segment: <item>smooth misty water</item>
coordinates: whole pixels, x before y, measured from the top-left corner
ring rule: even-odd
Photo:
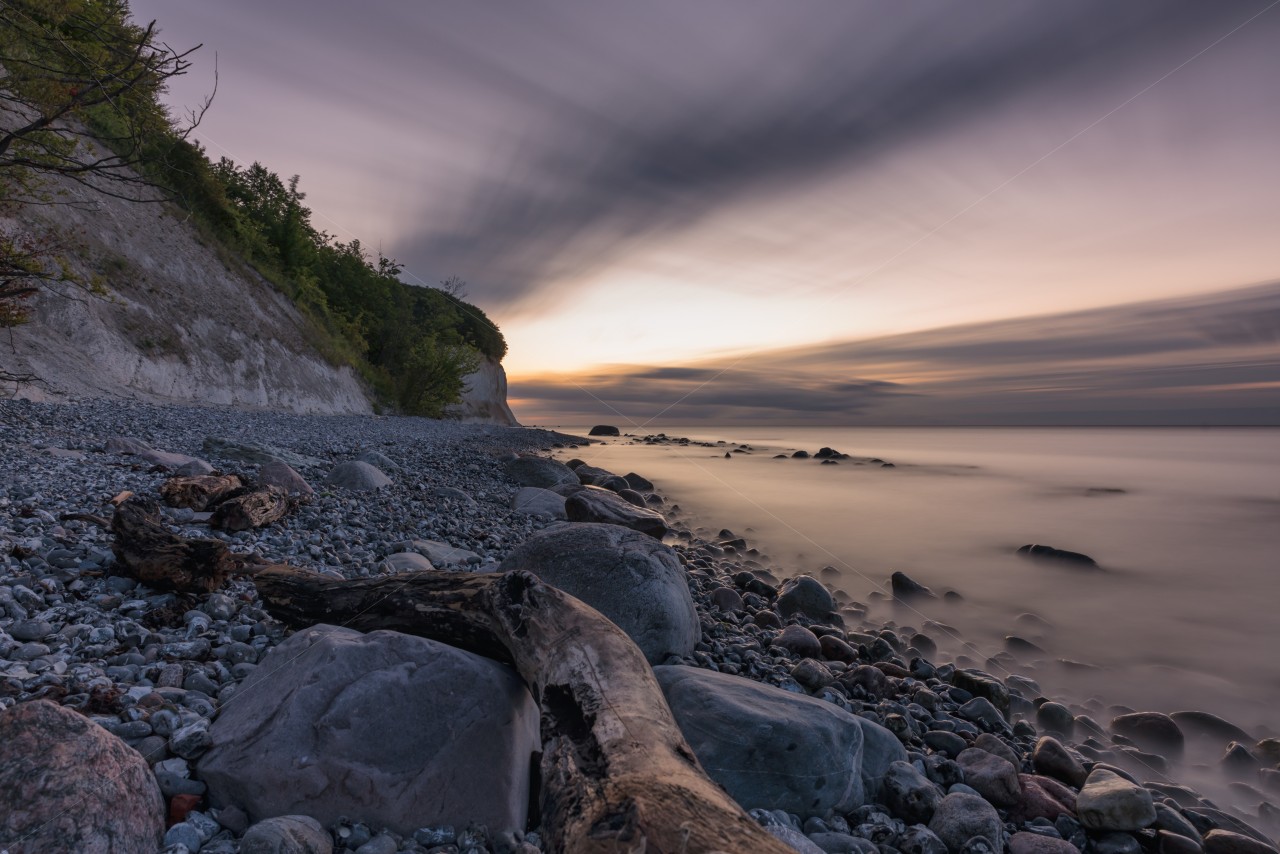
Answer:
[[[626,438],[567,452],[619,473],[638,471],[710,530],[729,526],[769,556],[767,563],[779,577],[835,566],[840,576],[824,579],[860,602],[873,602],[872,618],[920,629],[928,618],[956,628],[927,630],[941,648],[984,665],[1011,634],[1035,641],[1047,654],[1009,667],[1038,679],[1048,696],[1085,703],[1103,718],[1110,703],[1157,710],[1205,709],[1245,726],[1280,729],[1280,459],[1280,430],[1183,429],[751,428],[663,427],[667,435],[751,444],[756,452],[723,459],[725,448],[632,445]],[[908,608],[873,601],[896,569],[939,591],[957,590],[963,602],[931,601]],[[1030,542],[1091,554],[1103,568],[1099,572],[1047,565],[1014,557],[1014,549]],[[825,446],[853,455],[891,460],[897,468],[772,458],[772,454]],[[1052,624],[1037,631],[1016,618],[1029,611]],[[1065,667],[1060,658],[1093,665],[1097,670]]]

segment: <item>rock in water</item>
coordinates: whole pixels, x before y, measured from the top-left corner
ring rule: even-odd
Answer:
[[[498,571],[524,570],[584,601],[618,625],[638,645],[651,663],[662,663],[669,655],[690,656],[700,634],[698,617],[683,569],[675,552],[652,537],[616,525],[586,524],[558,524],[533,535],[509,554]]]
[[[1142,829],[1152,824],[1157,819],[1152,796],[1148,790],[1104,768],[1095,768],[1089,775],[1077,798],[1078,819],[1087,829],[1096,830],[1130,831]]]
[[[666,522],[662,515],[648,509],[635,506],[611,491],[597,487],[587,486],[568,496],[565,501],[565,512],[570,522],[600,523],[624,527],[661,539],[667,532]]]
[[[325,479],[326,484],[353,491],[373,491],[390,485],[392,481],[387,475],[377,468],[365,462],[357,461],[347,461],[338,464]]]
[[[154,776],[144,757],[113,735],[77,713],[45,700],[34,700],[0,712],[0,843],[0,847],[24,854],[60,854],[71,851],[129,854],[162,849],[165,829],[163,800]]]
[[[658,666],[653,669],[682,732],[708,774],[745,808],[781,809],[803,815],[850,811],[876,795],[892,762],[906,759],[905,751],[893,736],[877,724],[844,711],[829,703],[738,677],[687,666]],[[869,752],[863,748],[874,740],[874,749]],[[891,741],[896,751],[886,749]]]
[[[538,487],[548,489],[558,486],[579,484],[579,479],[573,469],[558,461],[542,457],[529,455],[519,457],[506,463],[504,467],[506,473],[517,485]]]
[[[1111,721],[1111,731],[1130,739],[1141,748],[1160,754],[1167,754],[1175,758],[1181,756],[1184,748],[1184,737],[1182,731],[1170,716],[1157,712],[1136,712],[1118,716]]]
[[[235,805],[255,820],[284,815],[308,815],[325,823],[338,815],[357,816],[405,835],[426,824],[461,824],[477,820],[493,830],[524,828],[527,815],[530,755],[540,749],[537,708],[513,671],[491,660],[426,639],[388,631],[365,633],[319,624],[287,639],[238,687],[236,703],[227,704],[209,731],[214,745],[200,758],[198,771],[215,806]]]
[[[785,581],[780,588],[777,601],[778,609],[784,617],[801,614],[815,620],[830,620],[836,609],[836,604],[831,594],[821,582],[811,576],[802,575]]]
[[[901,571],[896,571],[891,576],[891,588],[894,599],[907,600],[915,598],[933,598],[934,595],[930,588],[912,579]]]
[[[1025,558],[1076,565],[1082,567],[1097,567],[1097,563],[1093,558],[1081,553],[1058,549],[1050,546],[1030,544],[1017,548],[1017,554]]]
[[[616,426],[606,425],[596,425],[591,428],[588,434],[590,436],[620,436],[620,431]]]

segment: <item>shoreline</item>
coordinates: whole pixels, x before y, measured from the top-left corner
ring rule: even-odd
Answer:
[[[224,535],[233,549],[258,551],[267,560],[359,578],[390,572],[385,560],[413,541],[434,541],[468,553],[460,568],[496,568],[521,542],[555,524],[509,509],[519,490],[502,470],[514,453],[590,453],[572,445],[583,438],[533,429],[431,422],[385,416],[311,416],[217,411],[184,406],[158,407],[116,401],[77,404],[0,403],[0,419],[13,437],[0,455],[6,481],[0,512],[8,512],[0,587],[28,592],[0,599],[0,608],[14,602],[35,622],[60,620],[63,627],[139,623],[147,612],[173,604],[172,593],[141,598],[122,582],[112,582],[108,538],[90,525],[59,519],[60,512],[103,512],[101,503],[121,488],[154,493],[168,473],[93,449],[113,435],[144,435],[154,447],[178,454],[205,454],[203,440],[209,433],[274,445],[312,459],[297,468],[319,488],[321,472],[361,451],[376,450],[395,467],[387,472],[394,484],[373,494],[320,489],[320,496],[280,524],[250,533]],[[1029,686],[1003,684],[1009,719],[974,720],[959,710],[988,690],[980,679],[967,690],[940,677],[957,678],[955,666],[923,660],[926,641],[882,625],[849,628],[802,610],[778,614],[779,586],[787,579],[765,576],[745,531],[703,537],[686,524],[703,520],[686,509],[670,516],[677,534],[672,546],[684,567],[699,619],[698,644],[684,663],[773,685],[792,695],[812,698],[897,732],[923,783],[939,788],[963,751],[978,748],[982,736],[998,739],[1016,760],[1015,774],[1043,775],[1043,762],[1036,759],[1038,713]],[[189,643],[192,622],[153,626],[133,652],[117,652],[52,630],[34,641],[0,636],[0,706],[56,694],[58,660],[66,673],[88,660],[117,684],[121,678],[135,685],[136,701],[108,715],[90,712],[136,748],[141,746],[180,760],[152,727],[137,702],[155,691],[160,642]],[[222,665],[236,656],[251,655],[250,665],[283,640],[284,632],[259,612],[251,584],[236,580],[225,591],[232,594],[232,618],[215,624],[197,622],[212,645],[196,658],[175,657],[190,686],[174,699],[182,720],[216,718],[219,705],[235,697],[236,686],[254,671]],[[857,832],[904,837],[910,826],[895,814],[879,814],[870,806],[851,813],[821,817],[753,814],[763,822],[813,836],[826,833],[867,841]],[[1076,743],[1084,765],[1110,760],[1131,765],[1136,754],[1121,750],[1104,727],[1072,719],[1087,736]],[[169,791],[198,788],[190,765],[173,761]],[[178,512],[167,520],[189,534],[208,536],[208,528]],[[1160,839],[1145,830],[1130,838],[1140,847],[1157,846]],[[1027,818],[1015,832],[1054,837]],[[363,831],[348,823],[338,840],[361,840]],[[235,835],[220,848],[206,841],[200,851],[235,851]],[[1200,817],[1242,831],[1229,816]],[[1083,830],[1054,827],[1060,842]],[[794,625],[790,640],[778,644],[784,625]],[[982,740],[995,754],[1004,752],[990,739]],[[1183,792],[1159,792],[1176,803]],[[13,628],[13,614],[6,613],[2,627]],[[671,510],[665,503],[649,502],[657,510]],[[49,453],[50,447],[84,458]]]

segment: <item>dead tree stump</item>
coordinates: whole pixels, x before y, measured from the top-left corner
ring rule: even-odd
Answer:
[[[475,574],[434,571],[340,582],[286,566],[264,568],[254,580],[269,611],[297,629],[323,621],[366,631],[389,629],[434,639],[510,663],[525,680],[542,711],[541,811],[545,837],[553,850],[575,854],[710,854],[717,851],[786,854],[792,850],[760,827],[705,774],[679,730],[645,656],[623,632],[593,608],[527,573]]]
[[[229,475],[207,475],[172,478],[161,485],[160,492],[165,503],[172,507],[187,508],[203,513],[246,487],[239,475]]]
[[[111,528],[114,538],[112,548],[123,574],[156,589],[188,593],[206,593],[219,589],[233,573],[241,570],[243,562],[220,541],[211,539],[185,538],[171,532],[161,522],[159,505],[154,500],[134,495],[119,504],[111,520]]]
[[[291,508],[290,500],[284,490],[276,486],[265,486],[227,499],[218,504],[210,520],[211,526],[229,531],[241,531],[264,526],[283,518]]]

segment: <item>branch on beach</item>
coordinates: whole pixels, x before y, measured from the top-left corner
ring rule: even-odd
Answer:
[[[161,523],[159,503],[145,497],[130,495],[118,504],[111,520],[111,530],[114,535],[112,548],[123,574],[159,590],[193,593],[207,593],[220,589],[231,575],[245,571],[245,561],[231,552],[223,542],[211,539],[186,538],[173,533]]]
[[[600,854],[635,851],[657,854],[733,851],[785,854],[792,850],[764,830],[706,775],[679,730],[643,653],[622,630],[586,604],[524,572],[481,574],[428,571],[383,578],[339,581],[285,566],[265,568],[253,579],[264,604],[273,615],[297,629],[325,621],[363,631],[387,629],[434,639],[512,664],[528,685],[542,712],[541,808],[544,837],[554,850]]]

